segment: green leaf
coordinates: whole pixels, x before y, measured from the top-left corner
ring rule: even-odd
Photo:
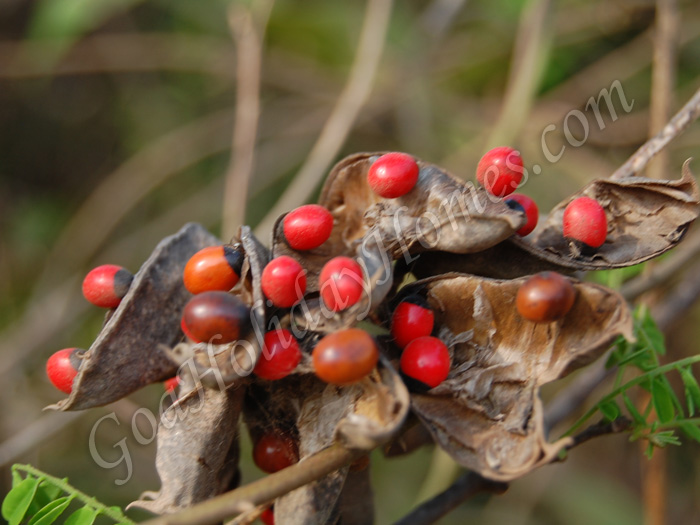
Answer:
[[[35,495],[40,479],[34,478],[29,476],[8,492],[3,502],[1,510],[2,517],[7,521],[9,525],[18,525],[24,517]]]
[[[29,525],[48,525],[54,522],[66,509],[70,504],[74,497],[72,496],[66,496],[53,501],[48,504],[35,514],[28,524]]]
[[[627,395],[626,392],[622,394],[623,401],[629,413],[633,419],[636,425],[644,427],[646,424],[646,420],[641,414],[636,407],[632,401]]]
[[[699,443],[700,443],[700,428],[698,424],[687,422],[682,422],[679,426],[684,433],[689,437]]]
[[[98,510],[88,507],[84,507],[77,510],[70,515],[65,521],[64,525],[92,525],[99,513]]]
[[[15,469],[12,469],[12,486],[13,488],[23,481],[23,479],[19,471]]]
[[[607,420],[612,421],[616,419],[621,415],[621,411],[617,403],[613,400],[609,400],[605,402],[598,405],[598,407],[601,412]]]
[[[648,438],[649,440],[654,446],[662,448],[668,445],[680,445],[681,443],[677,436],[675,434],[673,430],[669,430],[651,434]]]
[[[690,367],[679,368],[679,372],[684,385],[685,394],[689,415],[694,415],[697,410],[700,409],[700,387],[697,382]]]
[[[653,380],[651,391],[653,404],[659,419],[663,424],[671,421],[674,419],[676,412],[674,407],[673,398],[663,377],[658,377]]]

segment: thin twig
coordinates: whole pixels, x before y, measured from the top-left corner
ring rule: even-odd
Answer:
[[[229,10],[229,24],[236,43],[237,55],[237,72],[236,107],[232,143],[231,159],[225,180],[222,225],[222,239],[229,240],[244,223],[249,183],[253,173],[255,157],[255,148],[260,110],[260,81],[264,32],[273,2],[272,0],[264,0],[254,4],[250,10],[233,2]]]
[[[205,525],[218,523],[222,520],[271,501],[291,491],[339,469],[361,456],[362,452],[350,450],[337,443],[308,457],[298,463],[287,468],[234,490],[183,510],[175,514],[162,516],[143,523],[143,525]]]
[[[612,421],[608,421],[604,420],[590,426],[572,437],[572,442],[565,448],[569,450],[576,447],[594,438],[606,435],[625,432],[629,430],[632,425],[632,421],[625,417],[619,417]]]
[[[676,52],[678,36],[678,23],[677,0],[657,0],[654,34],[654,49],[652,67],[651,97],[649,127],[649,137],[659,132],[668,120],[671,110],[675,80],[676,60]],[[663,149],[647,168],[647,177],[662,179],[667,178],[668,160],[669,156],[668,150]]]
[[[448,489],[422,504],[398,521],[394,525],[426,525],[434,523],[439,519],[467,500],[480,493],[503,494],[509,486],[505,483],[489,480],[474,472],[467,472],[458,478]]]
[[[360,110],[369,96],[383,50],[393,2],[392,0],[368,0],[367,7],[354,62],[347,82],[318,139],[303,166],[272,209],[257,226],[256,233],[267,236],[278,216],[306,201],[328,169],[330,164],[339,151],[355,121]]]
[[[688,102],[683,106],[657,135],[650,139],[643,145],[621,166],[610,176],[610,180],[618,180],[637,175],[642,171],[651,159],[672,141],[676,137],[688,128],[700,115],[700,89],[698,89]]]
[[[700,297],[700,278],[698,278],[700,270],[700,264],[696,264],[685,272],[685,276],[676,286],[671,292],[667,293],[662,301],[652,307],[652,316],[663,331],[668,331],[677,321],[685,316],[690,308],[697,302]]]

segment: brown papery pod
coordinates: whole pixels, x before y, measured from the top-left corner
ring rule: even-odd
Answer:
[[[535,233],[531,241],[516,239],[511,241],[524,251],[544,260],[561,266],[583,270],[607,269],[634,265],[660,255],[675,246],[681,239],[700,211],[700,192],[689,166],[689,160],[684,163],[681,178],[677,180],[661,180],[633,177],[617,181],[605,180],[596,180],[556,206],[550,213],[546,221]],[[608,221],[608,233],[605,243],[589,256],[573,253],[562,232],[562,219],[565,208],[571,201],[580,196],[588,196],[598,201],[605,209]]]
[[[173,513],[232,489],[239,483],[238,464],[239,459],[238,434],[238,423],[241,411],[244,388],[230,389],[222,392],[200,388],[184,394],[161,414],[158,430],[156,465],[162,488],[157,492],[148,491],[142,494],[140,499],[128,506],[142,508],[157,514]]]
[[[320,385],[315,393],[305,392],[296,426],[298,431],[300,455],[302,459],[331,445],[337,439],[350,449],[370,451],[386,443],[400,428],[408,412],[409,398],[405,386],[391,366],[382,358],[377,370],[356,384],[340,387],[316,382]],[[328,523],[343,488],[348,469],[344,468],[315,482],[300,488],[278,499],[275,504],[276,523],[283,525],[319,524]]]
[[[69,397],[47,408],[63,410],[80,410],[111,403],[151,383],[164,380],[176,374],[177,366],[169,357],[165,350],[183,337],[180,328],[181,312],[191,295],[183,285],[182,275],[185,265],[193,254],[205,247],[220,244],[219,240],[197,224],[192,223],[186,225],[176,234],[161,241],[149,258],[135,275],[127,294],[105,324],[100,333],[85,355]]]
[[[427,250],[439,250],[457,253],[471,253],[483,250],[509,237],[525,223],[525,215],[511,209],[501,200],[490,195],[482,188],[478,188],[457,178],[432,164],[416,159],[420,170],[417,184],[410,192],[396,199],[385,199],[374,193],[367,181],[367,174],[371,165],[383,153],[360,153],[345,158],[332,169],[321,192],[319,203],[329,209],[334,216],[336,233],[348,247],[372,230],[378,233],[385,251],[395,258]]]
[[[543,411],[538,392],[541,385],[559,378],[599,357],[620,334],[632,339],[632,322],[626,302],[620,295],[599,285],[573,281],[576,297],[573,307],[562,319],[549,323],[535,323],[522,318],[516,310],[515,300],[518,289],[526,280],[501,281],[460,274],[450,274],[408,284],[402,292],[423,294],[434,313],[440,334],[452,348],[452,367],[448,380],[425,394],[412,394],[412,408],[430,431],[436,441],[461,465],[491,479],[505,481],[515,479],[552,460],[568,440],[547,443],[543,427]]]

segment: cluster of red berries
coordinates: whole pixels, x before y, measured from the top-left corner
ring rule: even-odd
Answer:
[[[512,209],[517,209],[526,215],[526,225],[517,231],[518,236],[526,236],[534,230],[538,221],[538,208],[533,199],[523,194],[513,193],[522,180],[524,172],[523,161],[518,151],[508,147],[497,147],[487,152],[480,160],[477,166],[476,179],[492,195],[503,198],[508,197],[505,201]],[[564,237],[576,243],[581,244],[585,251],[599,248],[605,241],[607,234],[607,220],[604,208],[596,200],[589,197],[578,197],[570,202],[565,210],[562,224]]]
[[[403,349],[400,360],[400,367],[401,373],[410,389],[420,391],[436,387],[446,379],[449,373],[451,362],[450,355],[447,347],[439,338],[431,336],[434,326],[434,314],[422,297],[414,295],[406,298],[397,306],[393,313],[391,321],[391,333],[396,344]]]

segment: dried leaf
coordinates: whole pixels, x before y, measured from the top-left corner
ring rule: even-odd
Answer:
[[[238,482],[238,422],[245,390],[241,388],[233,388],[222,392],[200,388],[183,395],[163,413],[159,424],[156,466],[162,484],[159,492],[145,492],[139,499],[128,506],[142,508],[158,514],[172,513],[213,497],[235,487]]]
[[[200,225],[191,223],[182,228],[178,233],[163,240],[136,274],[127,294],[111,316],[94,342],[86,353],[69,397],[47,408],[65,410],[79,410],[107,404],[117,400],[148,384],[172,377],[178,369],[162,348],[171,346],[181,339],[180,322],[182,309],[191,296],[182,283],[182,272],[189,258],[202,248],[221,243]]]
[[[453,356],[452,370],[447,380],[426,394],[411,395],[412,408],[432,433],[434,438],[458,463],[491,479],[505,481],[516,478],[549,461],[566,442],[546,443],[543,427],[543,413],[537,390],[541,385],[559,378],[600,356],[619,334],[632,338],[632,321],[625,301],[616,293],[598,285],[573,281],[577,294],[573,307],[565,317],[553,323],[534,323],[521,318],[515,307],[515,297],[520,286],[525,280],[500,281],[459,274],[449,274],[408,284],[400,295],[418,293],[424,295],[434,312],[437,326],[442,327],[443,338],[450,344]]]
[[[332,169],[321,192],[319,203],[331,211],[335,219],[335,228],[345,244],[349,246],[363,238],[372,230],[378,232],[385,251],[395,258],[427,250],[439,250],[457,253],[471,253],[481,251],[509,237],[525,223],[524,215],[511,209],[501,200],[490,195],[483,189],[461,180],[433,165],[417,159],[420,170],[417,184],[409,193],[396,199],[384,199],[375,194],[367,183],[367,173],[371,165],[382,153],[360,153],[345,158]]]

